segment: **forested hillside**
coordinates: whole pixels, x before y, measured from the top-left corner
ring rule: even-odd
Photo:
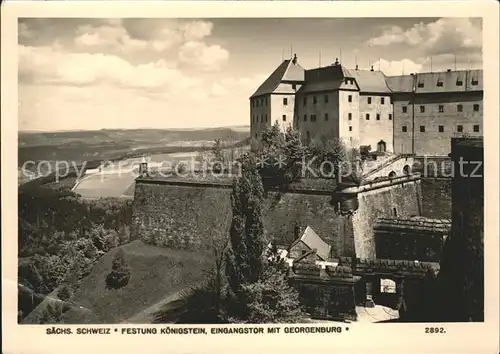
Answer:
[[[61,187],[57,185],[37,185],[19,190],[18,241],[19,263],[18,267],[19,283],[37,294],[47,295],[59,287],[64,288],[62,297],[69,299],[81,280],[90,272],[93,266],[103,254],[116,247],[130,241],[129,226],[131,215],[131,201],[108,198],[92,201],[85,201],[71,191],[67,185]],[[19,307],[21,317],[25,317],[32,308],[32,304],[25,300],[26,292],[20,292]]]

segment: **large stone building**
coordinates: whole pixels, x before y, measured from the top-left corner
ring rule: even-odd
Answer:
[[[450,151],[450,139],[456,135],[482,136],[483,106],[483,75],[482,70],[467,70],[454,71],[448,70],[444,72],[420,73],[404,76],[386,77],[393,93],[394,125],[394,137],[395,151],[401,153],[413,153],[418,156],[429,155],[446,156]]]
[[[284,60],[281,64],[264,82],[250,98],[251,122],[251,138],[258,139],[260,134],[266,129],[277,123],[282,131],[284,131],[293,124],[295,108],[295,97],[296,93],[301,87],[304,82],[304,78],[305,70],[297,63],[297,56],[290,60]]]
[[[257,90],[250,98],[251,132],[253,138],[258,140],[260,134],[277,122],[282,130],[291,125],[300,132],[302,140],[306,143],[316,139],[339,139],[352,148],[367,144],[373,150],[406,154],[442,156],[449,154],[449,139],[457,134],[482,135],[483,97],[482,70],[434,72],[388,77],[380,71],[345,68],[338,60],[332,65],[304,71],[295,57],[283,62]]]

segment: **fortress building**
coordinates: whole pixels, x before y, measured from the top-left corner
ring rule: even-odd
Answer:
[[[296,56],[290,60],[284,60],[280,66],[271,74],[250,98],[251,118],[251,137],[258,140],[261,133],[268,128],[277,123],[283,132],[294,122],[296,95],[297,92],[305,82],[305,70],[299,65]]]
[[[452,137],[464,135],[479,137],[483,135],[483,70],[464,70],[456,71],[448,70],[444,72],[420,73],[410,75],[387,77],[387,81],[392,91],[394,118],[394,143],[396,152],[403,153],[413,153],[418,156],[427,155],[447,156],[450,152],[450,141]]]
[[[250,98],[251,137],[257,140],[262,132],[277,122],[282,131],[291,126],[299,131],[304,144],[316,139],[339,139],[352,148],[368,144],[373,150],[403,154],[446,156],[449,152],[449,141],[453,136],[466,134],[474,136],[482,136],[483,96],[482,70],[465,70],[415,74],[389,77],[376,70],[347,69],[337,60],[330,66],[307,70],[301,68],[296,55],[291,59],[285,60],[256,91]]]

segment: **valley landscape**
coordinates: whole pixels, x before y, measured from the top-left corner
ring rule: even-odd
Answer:
[[[169,303],[205,279],[210,258],[209,254],[156,247],[130,238],[130,229],[132,202],[137,174],[136,164],[147,158],[151,162],[170,162],[175,166],[179,161],[191,159],[204,152],[208,154],[217,139],[226,147],[245,148],[248,139],[248,127],[229,127],[231,128],[184,130],[113,130],[66,132],[19,132],[19,139],[19,322],[24,323],[53,323],[57,322],[86,323],[126,322],[131,318],[136,322],[152,323],[156,312],[165,302]],[[120,251],[124,253],[133,276],[126,290],[107,291],[103,283],[115,253]],[[58,161],[72,161],[77,168],[69,173],[61,172],[61,178],[56,180],[53,172]],[[120,162],[121,171],[104,167],[94,174],[86,175],[87,170],[100,166],[103,161]],[[22,167],[26,161],[34,161],[33,166],[42,166],[41,170],[31,169],[32,174],[24,175]],[[71,295],[71,301],[57,294],[61,289]],[[41,165],[41,160],[50,162]]]

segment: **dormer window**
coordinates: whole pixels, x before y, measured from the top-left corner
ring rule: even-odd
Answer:
[[[440,80],[438,80],[437,85],[437,87],[443,87],[443,82]]]
[[[419,82],[417,86],[419,88],[423,88],[424,87],[424,83],[423,82]]]
[[[476,86],[478,85],[478,80],[476,79],[472,79],[471,84],[471,85]]]
[[[459,77],[456,82],[456,85],[459,86],[463,86],[463,82]]]

